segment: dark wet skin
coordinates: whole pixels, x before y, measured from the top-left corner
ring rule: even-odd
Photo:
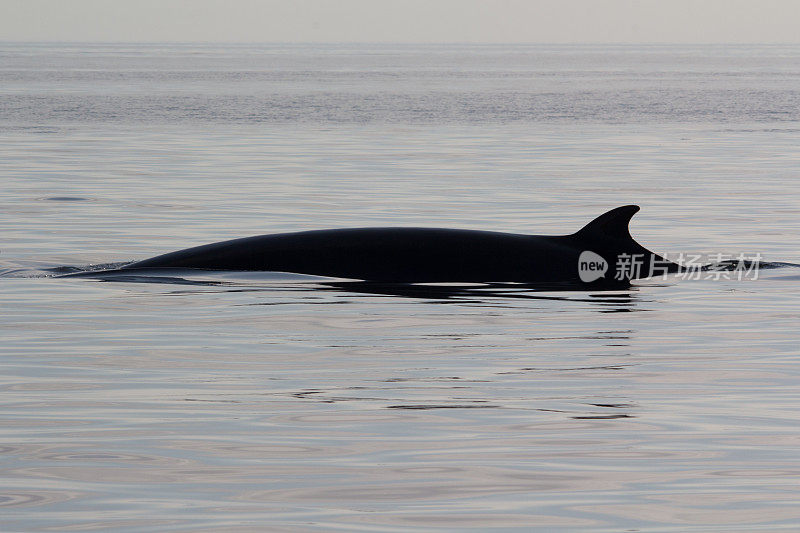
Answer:
[[[628,277],[645,277],[653,260],[672,273],[680,270],[678,265],[666,262],[634,241],[628,230],[628,223],[640,207],[629,204],[603,214],[576,233],[562,236],[542,236],[483,231],[431,228],[364,228],[320,230],[257,236],[216,243],[169,253],[125,266],[122,270],[165,268],[288,272],[387,283],[452,282],[507,282],[540,283],[558,282],[579,283],[578,262],[581,253],[588,250],[602,257],[611,268],[601,282],[609,282],[614,276],[614,267],[620,254],[638,255],[642,261],[641,276],[634,274]]]

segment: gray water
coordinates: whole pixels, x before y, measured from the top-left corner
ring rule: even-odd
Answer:
[[[800,525],[800,394],[800,276],[797,234],[800,218],[800,46],[426,46],[7,44],[0,44],[0,526],[3,531],[89,530],[150,531],[486,531],[796,531]],[[270,273],[177,273],[170,277],[104,280],[57,277],[58,273],[144,258],[171,250],[242,236],[315,228],[391,225],[442,226],[544,234],[572,233],[604,210],[628,203],[642,205],[631,232],[644,246],[666,254],[759,254],[773,266],[747,278],[651,279],[621,291],[549,292],[512,287],[437,287],[382,294],[326,279]]]

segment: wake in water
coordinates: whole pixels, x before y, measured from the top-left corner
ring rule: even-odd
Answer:
[[[118,262],[77,266],[66,265],[42,268],[10,268],[0,271],[0,278],[51,278],[67,280],[83,280],[118,283],[137,283],[217,287],[232,291],[273,291],[287,288],[327,292],[370,295],[377,295],[445,301],[475,302],[498,298],[508,300],[542,299],[580,301],[596,303],[602,298],[619,310],[624,310],[625,299],[630,298],[630,291],[642,288],[696,281],[692,279],[680,280],[674,275],[665,280],[650,278],[635,284],[625,280],[590,287],[577,286],[573,283],[526,283],[504,282],[470,283],[386,283],[343,279],[282,272],[258,271],[219,271],[184,268],[168,269],[160,268],[129,270],[122,268],[131,262]],[[762,262],[758,266],[760,272],[759,279],[771,281],[800,281],[800,264],[784,262]],[[734,271],[741,266],[736,260],[704,265],[703,272]],[[548,296],[543,293],[568,292],[588,294],[588,299],[581,296]]]

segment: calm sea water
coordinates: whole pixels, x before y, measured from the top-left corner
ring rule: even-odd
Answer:
[[[800,46],[423,46],[10,44],[0,44],[0,526],[3,531],[87,530],[152,531],[465,531],[796,531],[800,525],[800,334],[800,248]],[[372,225],[423,225],[551,234],[571,233],[608,208],[630,203],[642,205],[631,231],[644,246],[667,254],[759,254],[779,267],[760,271],[757,279],[650,280],[616,292],[544,292],[474,288],[378,294],[321,279],[258,273],[182,274],[171,279],[98,280],[56,277],[54,272],[127,261],[228,238],[291,230]]]

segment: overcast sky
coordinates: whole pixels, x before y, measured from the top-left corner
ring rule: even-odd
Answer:
[[[800,42],[800,0],[0,0],[0,41],[203,41],[258,42],[653,42],[710,43]]]

